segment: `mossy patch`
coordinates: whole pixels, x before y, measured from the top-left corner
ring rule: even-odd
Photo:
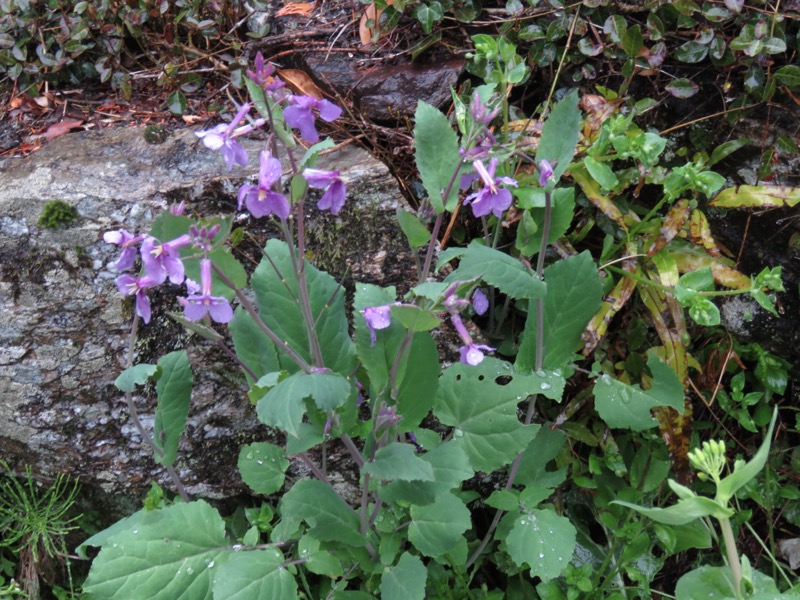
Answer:
[[[49,229],[55,229],[71,225],[79,216],[78,211],[70,204],[62,200],[52,200],[45,204],[37,224],[41,227]]]
[[[150,124],[145,129],[144,134],[144,138],[147,143],[157,145],[164,143],[169,136],[169,132],[166,127],[162,125]]]

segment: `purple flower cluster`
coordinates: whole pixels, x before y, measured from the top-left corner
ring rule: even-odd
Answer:
[[[107,243],[122,246],[122,251],[114,266],[117,271],[125,271],[134,267],[137,252],[141,256],[143,273],[138,276],[127,274],[120,275],[115,282],[121,294],[135,297],[136,314],[147,324],[151,319],[152,313],[147,291],[167,281],[177,285],[186,282],[190,295],[187,299],[178,299],[184,307],[186,318],[195,321],[202,319],[208,314],[212,320],[222,323],[228,322],[232,317],[232,308],[226,298],[211,296],[211,261],[207,258],[201,259],[201,286],[185,278],[185,268],[180,253],[181,249],[190,245],[206,253],[211,249],[211,241],[219,230],[219,224],[209,228],[192,226],[189,233],[180,236],[168,242],[160,242],[152,236],[136,236],[123,229],[104,233],[104,239]]]
[[[484,184],[482,189],[470,195],[465,199],[464,204],[471,204],[474,217],[482,217],[492,213],[498,218],[502,217],[503,212],[511,206],[512,200],[512,194],[508,189],[497,187],[501,184],[516,187],[517,183],[513,178],[505,177],[494,177],[499,161],[495,158],[491,158],[488,170],[482,160],[474,160],[473,165],[477,174]]]

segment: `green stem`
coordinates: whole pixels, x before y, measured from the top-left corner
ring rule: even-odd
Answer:
[[[736,596],[740,599],[742,598],[741,587],[742,574],[741,565],[738,554],[730,520],[726,517],[719,517],[718,519],[724,540],[727,559],[731,570]]]

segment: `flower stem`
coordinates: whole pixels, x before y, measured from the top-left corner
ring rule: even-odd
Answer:
[[[727,559],[731,570],[735,591],[737,598],[742,598],[741,589],[742,572],[741,567],[741,563],[738,554],[730,520],[726,517],[719,517],[718,519],[724,540]]]

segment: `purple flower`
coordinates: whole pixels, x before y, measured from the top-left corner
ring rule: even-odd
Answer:
[[[221,150],[227,166],[228,170],[232,170],[234,164],[246,167],[248,160],[248,156],[245,150],[233,138],[251,132],[255,127],[249,125],[237,128],[239,124],[245,117],[250,109],[250,104],[246,103],[241,106],[230,124],[220,124],[208,130],[194,132],[203,142],[206,147],[213,150]],[[265,121],[259,120],[255,124],[259,126]]]
[[[272,187],[281,180],[282,167],[280,161],[272,156],[267,150],[260,152],[260,164],[258,182],[258,186],[242,185],[238,195],[238,206],[241,211],[243,201],[252,215],[256,217],[275,215],[285,221],[290,215],[290,205],[286,197],[279,193],[272,191]]]
[[[180,256],[180,248],[192,244],[192,237],[187,233],[173,240],[160,245],[154,237],[146,237],[142,244],[141,252],[145,273],[157,285],[162,283],[168,278],[174,284],[181,284],[184,279],[184,266]]]
[[[185,201],[181,201],[180,203],[171,205],[169,209],[170,214],[177,216],[183,216],[185,209]]]
[[[202,226],[198,228],[196,225],[192,224],[189,229],[189,233],[192,238],[192,243],[194,247],[205,252],[210,252],[213,248],[213,240],[221,228],[221,224],[215,224],[210,227]]]
[[[390,315],[391,305],[381,305],[383,306],[368,307],[364,308],[362,312],[371,336],[371,347],[374,347],[377,340],[376,330],[387,329],[391,323]]]
[[[310,143],[318,142],[319,136],[314,124],[314,116],[312,109],[318,110],[320,118],[327,122],[331,122],[337,119],[342,113],[342,109],[335,104],[327,100],[321,100],[308,96],[288,95],[289,105],[283,111],[284,119],[289,126],[300,130],[301,137]]]
[[[270,63],[265,63],[262,53],[258,52],[255,59],[255,71],[246,70],[247,76],[258,85],[262,87],[268,92],[274,91],[284,86],[284,82],[274,76],[274,66]]]
[[[118,271],[124,271],[129,269],[133,266],[137,253],[136,247],[144,238],[144,236],[135,236],[123,228],[118,230],[106,232],[103,237],[105,242],[111,244],[122,246],[122,251],[114,267]]]
[[[477,288],[474,292],[472,298],[473,309],[474,309],[476,314],[482,315],[488,310],[489,304],[488,298],[485,293],[481,288]]]
[[[152,280],[147,276],[137,278],[126,274],[117,278],[116,283],[119,291],[124,295],[135,295],[136,314],[142,318],[145,323],[149,323],[151,316],[151,308],[145,290],[158,284]]]
[[[339,175],[339,171],[328,171],[308,168],[303,171],[303,176],[311,187],[326,190],[317,205],[320,210],[329,210],[334,215],[338,215],[346,200],[346,185]]]
[[[202,320],[208,313],[212,320],[221,323],[228,323],[233,318],[233,311],[226,297],[211,296],[212,286],[212,279],[211,274],[212,264],[210,259],[205,258],[200,261],[201,280],[200,293],[191,295],[187,298],[178,298],[179,302],[184,306],[184,313],[187,319],[194,321]],[[187,284],[187,289],[196,291],[196,282],[191,282],[195,285],[190,288]]]
[[[539,183],[541,187],[546,187],[548,182],[554,175],[553,169],[550,163],[545,158],[538,163],[537,167],[539,171],[540,175],[539,179]]]
[[[496,158],[492,158],[488,170],[480,159],[473,162],[473,166],[485,185],[480,191],[472,194],[465,199],[465,204],[472,203],[472,209],[475,217],[483,217],[491,212],[498,218],[502,217],[503,212],[511,206],[512,200],[512,195],[510,191],[504,188],[498,188],[498,184],[517,186],[516,180],[508,177],[495,177],[495,173],[498,162]]]
[[[451,321],[456,329],[464,344],[459,348],[460,356],[460,362],[474,366],[480,364],[484,358],[484,351],[490,352],[496,349],[486,345],[480,344],[475,344],[463,323],[459,315],[451,315]]]
[[[476,91],[473,95],[470,105],[470,109],[473,120],[480,125],[485,126],[492,122],[499,112],[499,106],[492,111],[488,111],[488,106],[481,101],[480,94]]]

